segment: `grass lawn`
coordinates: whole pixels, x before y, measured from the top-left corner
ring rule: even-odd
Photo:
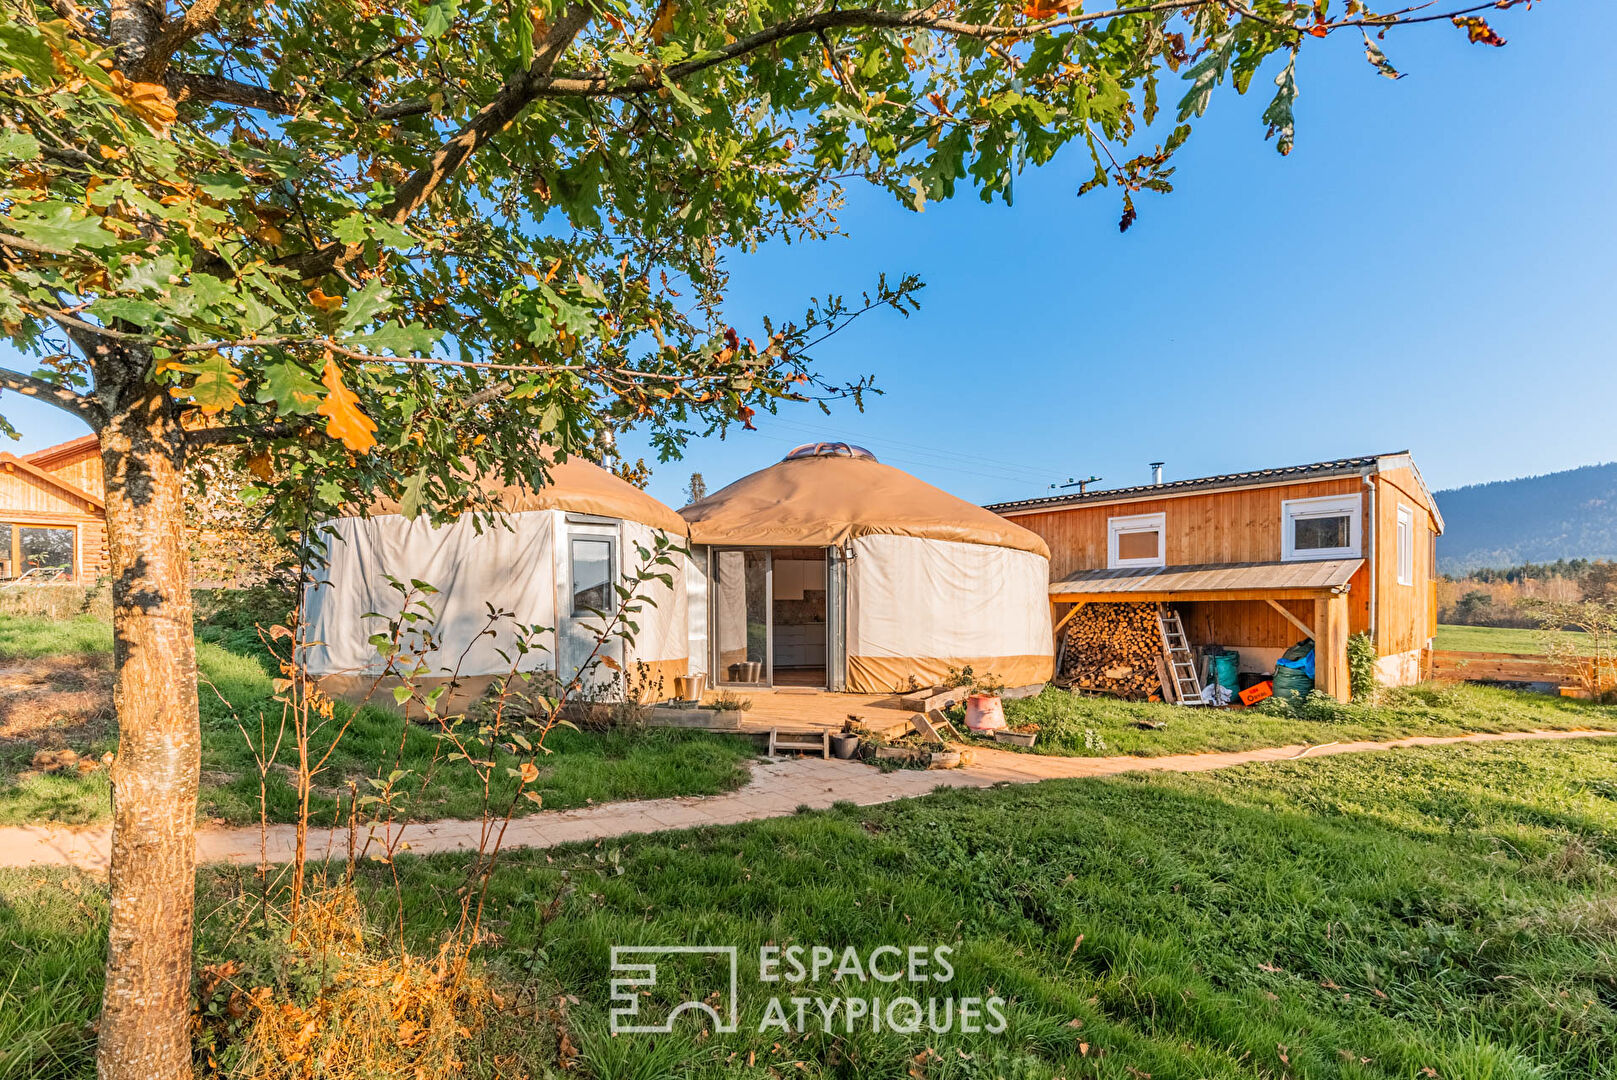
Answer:
[[[1452,625],[1439,625],[1435,643],[1435,649],[1448,651],[1493,652],[1544,656],[1545,632],[1532,629]],[[1585,652],[1588,635],[1580,632],[1554,631],[1553,639],[1573,643]]]
[[[579,1060],[565,1075],[611,1080],[675,1077],[1078,1078],[1189,1080],[1398,1077],[1413,1080],[1594,1080],[1617,1072],[1617,745],[1607,742],[1434,748],[1250,766],[1200,775],[1147,774],[938,795],[874,808],[840,807],[773,821],[508,855],[492,881],[485,962],[509,993],[576,997],[498,1044],[505,1071],[554,1076],[560,1023]],[[95,952],[82,945],[104,918],[93,888],[77,875],[12,873],[0,877],[0,937],[18,951],[9,1001],[0,1001],[0,1043],[83,1066],[82,1025],[96,1002]],[[764,944],[845,947],[952,947],[953,980],[918,988],[917,997],[1003,996],[1008,1027],[1002,1034],[872,1031],[867,1021],[826,1034],[811,1003],[806,1035],[758,1030],[770,996],[892,998],[914,992],[904,983],[760,983],[756,951]],[[608,1035],[609,949],[616,944],[714,944],[740,947],[740,1031],[700,1035],[688,1016],[671,1036]],[[398,860],[410,935],[424,952],[454,914],[465,859],[449,855]],[[199,961],[231,957],[250,873],[207,873]],[[667,959],[641,1007],[648,1014],[715,989],[714,975]],[[394,902],[385,867],[365,867],[360,876],[377,930],[393,923]],[[468,1047],[468,1076],[491,1075],[489,1056]],[[559,912],[546,924],[544,907],[560,893]]]
[[[105,768],[42,772],[32,765],[37,750],[67,747],[91,762],[117,747],[111,699],[110,629],[93,619],[51,620],[0,615],[0,681],[0,732],[0,825],[34,822],[93,823],[110,817],[110,786]],[[753,748],[743,739],[661,729],[593,734],[558,728],[547,742],[557,753],[540,761],[541,777],[533,786],[550,810],[618,800],[718,793],[744,785]],[[267,660],[252,631],[204,626],[198,628],[197,658],[203,684],[200,698],[203,750],[199,819],[239,824],[258,821],[259,778],[253,756],[237,722],[257,736],[259,715],[266,716],[272,739],[282,711],[272,699]],[[325,773],[316,778],[312,803],[319,822],[346,820],[346,784],[354,780],[367,795],[366,777],[388,775],[395,767],[413,772],[404,815],[413,820],[480,815],[482,794],[475,775],[465,763],[440,760],[449,752],[427,727],[410,724],[386,708],[360,709]],[[295,817],[295,751],[289,736],[267,781],[270,819],[287,822]],[[515,782],[501,767],[494,789],[504,805]],[[501,756],[500,766],[517,764],[518,758]]]
[[[1376,705],[1340,705],[1316,700],[1290,710],[1275,705],[1251,709],[1210,709],[1077,696],[1052,688],[1035,697],[1005,702],[1006,721],[1013,726],[1037,723],[1040,733],[1032,752],[1062,756],[1161,755],[1181,753],[1242,750],[1281,745],[1393,739],[1414,735],[1453,735],[1461,733],[1590,728],[1617,730],[1617,712],[1609,707],[1546,695],[1471,685],[1423,686],[1384,691]],[[1161,729],[1140,726],[1161,723]]]

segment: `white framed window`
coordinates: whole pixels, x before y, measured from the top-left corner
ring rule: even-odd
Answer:
[[[615,556],[615,542],[611,537],[588,535],[573,535],[570,540],[571,572],[571,616],[582,617],[610,611],[615,605],[613,593]]]
[[[1333,558],[1356,557],[1361,554],[1361,495],[1356,494],[1282,501],[1282,558],[1285,562]]]
[[[1399,585],[1414,585],[1414,514],[1410,507],[1400,504],[1397,506],[1396,533],[1397,581]]]
[[[1108,518],[1108,569],[1165,566],[1165,513]]]

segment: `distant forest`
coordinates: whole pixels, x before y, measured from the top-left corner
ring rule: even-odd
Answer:
[[[1447,526],[1438,543],[1439,572],[1459,577],[1486,568],[1510,568],[1532,563],[1549,564],[1617,558],[1617,466],[1616,462],[1543,475],[1475,485],[1434,493]]]

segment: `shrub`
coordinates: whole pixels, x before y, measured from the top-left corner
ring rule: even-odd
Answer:
[[[1377,652],[1369,632],[1359,632],[1349,637],[1347,644],[1347,654],[1352,700],[1356,702],[1368,702],[1374,697],[1377,687]]]
[[[466,1058],[503,1001],[478,972],[460,966],[446,949],[433,958],[417,957],[385,942],[385,936],[368,923],[361,901],[351,888],[334,884],[311,894],[293,935],[272,906],[266,926],[241,933],[231,944],[231,960],[202,966],[196,991],[199,1057],[211,1066],[202,1075],[301,1078],[305,1077],[448,1076],[464,1071]]]

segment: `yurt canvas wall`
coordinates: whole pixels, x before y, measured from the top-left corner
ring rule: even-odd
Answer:
[[[906,687],[912,679],[924,685],[941,683],[951,669],[971,668],[976,676],[992,675],[1011,688],[1047,682],[1053,674],[1052,634],[1048,593],[1048,559],[1036,553],[1012,548],[918,537],[878,534],[853,539],[848,573],[847,688],[870,693]]]
[[[1048,598],[1048,549],[1038,535],[843,444],[800,448],[781,462],[743,478],[680,512],[690,523],[693,541],[706,548],[709,574],[706,652],[715,685],[724,685],[738,657],[758,658],[756,576],[725,572],[727,566],[774,551],[776,568],[784,552],[824,551],[828,602],[826,685],[832,689],[877,693],[940,682],[951,668],[972,667],[974,675],[996,677],[1012,688],[1046,682],[1054,671]]]
[[[401,516],[394,505],[378,504],[368,515],[344,517],[327,524],[328,562],[306,594],[307,667],[332,692],[350,699],[368,692],[386,665],[371,636],[388,633],[406,598],[389,580],[427,582],[437,592],[418,596],[433,613],[415,628],[430,626],[431,642],[418,634],[407,642],[412,649],[432,646],[424,658],[433,682],[455,677],[474,691],[512,670],[552,670],[569,680],[589,658],[603,621],[587,609],[616,610],[619,600],[611,585],[636,571],[660,532],[682,549],[686,541],[685,524],[670,509],[597,466],[573,460],[552,468],[553,484],[536,493],[506,488],[497,494],[505,513],[479,520],[470,515],[440,526]],[[595,655],[609,657],[619,671],[597,659],[585,677],[585,686],[599,696],[619,696],[625,688],[648,700],[673,696],[673,679],[686,673],[688,662],[686,557],[675,552],[672,567],[652,568],[672,576],[672,586],[654,579],[641,586],[633,643],[612,639]],[[531,651],[519,657],[517,641],[528,640]],[[490,606],[503,615],[490,620]]]

